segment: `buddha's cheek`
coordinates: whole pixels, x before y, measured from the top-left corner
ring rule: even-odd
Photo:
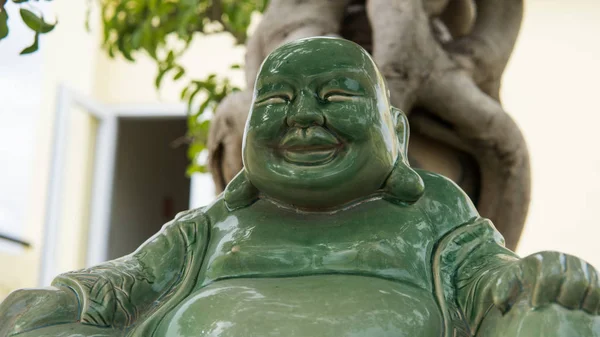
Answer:
[[[269,106],[253,108],[250,114],[246,133],[253,134],[253,140],[251,141],[267,144],[271,144],[277,141],[281,135],[285,126],[285,121],[287,110],[288,110],[287,105],[269,105]]]
[[[369,104],[359,104],[337,103],[332,103],[332,105],[323,110],[327,127],[344,139],[350,142],[359,142],[368,138],[368,130],[379,123],[378,114],[377,110],[371,110],[374,108]]]

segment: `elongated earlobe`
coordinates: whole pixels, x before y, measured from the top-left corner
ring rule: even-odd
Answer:
[[[247,176],[245,169],[242,169],[232,180],[226,187],[224,193],[224,200],[227,208],[231,211],[249,206],[259,199],[259,191],[250,181]]]
[[[407,153],[409,138],[409,126],[407,118],[398,108],[391,107],[391,110],[395,127],[395,132],[398,139],[399,149],[400,153],[393,169],[383,187],[384,199],[394,203],[406,203],[411,204],[419,200],[424,192],[424,182],[417,172],[409,166]]]
[[[384,199],[397,204],[410,204],[414,203],[420,199],[424,192],[425,187],[422,179],[418,173],[408,166],[403,159],[399,157],[390,175],[383,186]]]

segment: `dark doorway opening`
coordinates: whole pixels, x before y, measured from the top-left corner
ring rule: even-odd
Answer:
[[[186,132],[186,118],[183,116],[171,118],[121,118],[119,122],[111,213],[107,259],[111,260],[131,253],[145,241],[161,229],[163,224],[171,220],[179,212],[189,208],[190,188],[190,180],[185,174],[187,163],[186,146],[173,146]]]

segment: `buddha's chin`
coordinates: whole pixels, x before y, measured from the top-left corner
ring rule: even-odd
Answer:
[[[302,165],[303,176],[273,176],[270,182],[262,181],[260,186],[255,186],[269,199],[283,206],[288,206],[292,208],[307,211],[329,211],[336,210],[358,200],[362,200],[376,192],[383,183],[379,181],[365,184],[357,189],[358,184],[354,183],[354,179],[348,180],[348,172],[339,167],[341,163],[334,159],[331,162],[319,165]],[[288,166],[300,167],[300,165],[288,163]],[[349,170],[353,167],[343,167]],[[358,173],[351,176],[360,176]]]

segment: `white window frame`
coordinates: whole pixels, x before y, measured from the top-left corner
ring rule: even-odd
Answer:
[[[65,172],[69,130],[72,108],[77,106],[99,121],[95,142],[95,151],[93,173],[93,178],[87,248],[86,266],[91,266],[106,261],[108,256],[108,242],[110,226],[112,187],[114,179],[115,163],[119,118],[149,118],[182,117],[186,115],[187,108],[185,104],[102,104],[63,85],[59,85],[57,94],[56,113],[53,134],[52,155],[50,169],[50,174],[46,204],[46,211],[44,227],[44,239],[41,256],[42,262],[39,282],[41,286],[47,286],[58,273],[57,262],[57,255],[62,206],[64,194]],[[197,184],[192,176],[191,186],[193,191]],[[192,205],[195,200],[190,200]]]

